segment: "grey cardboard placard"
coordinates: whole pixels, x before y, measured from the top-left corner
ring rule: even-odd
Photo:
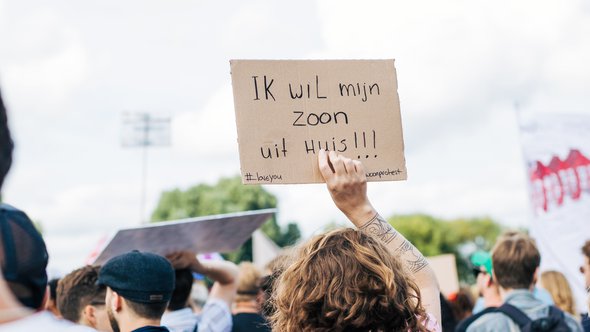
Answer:
[[[276,213],[276,209],[261,210],[201,217],[169,222],[163,222],[132,228],[119,230],[102,250],[93,264],[102,264],[112,257],[134,250],[157,253],[163,255],[176,250],[190,250],[196,253],[229,252],[238,249],[252,234],[259,227]]]

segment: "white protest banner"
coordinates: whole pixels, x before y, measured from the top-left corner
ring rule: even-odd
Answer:
[[[242,179],[243,184],[312,183],[323,182],[317,164],[317,153],[322,149],[338,152],[350,158],[361,160],[366,167],[368,181],[403,180],[407,179],[396,74],[393,60],[230,60],[239,145]]]
[[[586,240],[590,239],[590,165],[590,115],[581,115],[538,114],[521,125],[524,155],[526,160],[533,213],[533,219],[530,229],[531,235],[535,238],[541,254],[541,270],[556,270],[565,274],[577,299],[579,309],[584,308],[586,294],[582,275],[579,271],[579,267],[583,262],[581,248]]]
[[[229,252],[238,249],[252,234],[259,227],[276,213],[276,209],[261,210],[185,219],[178,221],[162,222],[134,228],[119,230],[97,257],[93,264],[102,264],[112,257],[134,250],[146,251],[163,255],[176,250],[188,250],[198,253]]]

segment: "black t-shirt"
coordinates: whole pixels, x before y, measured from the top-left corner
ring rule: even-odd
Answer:
[[[140,328],[139,328],[132,331],[130,332],[169,332],[169,329],[163,326],[145,326]]]
[[[250,331],[255,332],[269,332],[271,331],[270,327],[264,317],[258,314],[254,313],[239,313],[233,316],[233,325],[232,332],[246,332]]]

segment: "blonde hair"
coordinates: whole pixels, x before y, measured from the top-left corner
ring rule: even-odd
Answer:
[[[314,237],[293,253],[291,263],[285,269],[277,281],[273,301],[275,310],[270,318],[273,331],[290,332],[301,331],[426,331],[422,321],[427,317],[421,304],[419,289],[401,263],[382,243],[361,231],[350,229],[341,229]]]
[[[243,262],[239,264],[240,269],[238,279],[238,284],[237,295],[234,302],[241,302],[255,300],[260,289],[260,285],[259,282],[261,277],[261,273],[256,266],[249,262]]]
[[[540,280],[543,288],[547,290],[551,295],[557,307],[562,310],[576,316],[575,306],[572,291],[568,282],[564,275],[560,272],[556,271],[546,271],[541,274]]]

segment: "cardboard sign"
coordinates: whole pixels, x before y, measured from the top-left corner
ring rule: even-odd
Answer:
[[[275,213],[277,209],[266,209],[264,210],[252,211],[195,218],[179,221],[165,222],[134,228],[119,230],[97,257],[93,264],[102,264],[115,256],[134,250],[156,253],[162,255],[178,250],[190,250],[196,253],[229,252],[238,249],[253,233],[257,229]]]
[[[427,259],[437,278],[439,284],[440,290],[447,298],[449,294],[458,292],[460,288],[457,269],[456,264],[455,256],[452,254],[446,254],[442,255],[427,257]]]
[[[407,179],[396,76],[394,60],[231,60],[231,69],[241,165],[242,183],[247,184],[311,183],[323,182],[317,163],[317,154],[320,148],[337,152],[351,158],[361,160],[365,167],[369,181],[402,180]]]

